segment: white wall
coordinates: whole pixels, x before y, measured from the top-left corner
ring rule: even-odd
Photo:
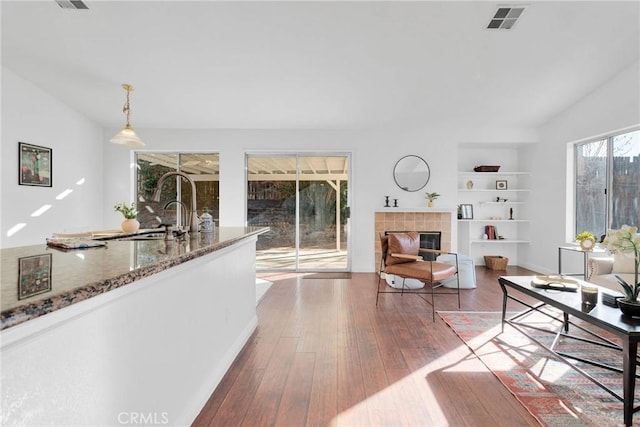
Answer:
[[[630,127],[640,123],[640,63],[636,62],[602,86],[556,117],[540,129],[541,143],[523,150],[521,157],[524,168],[532,171],[531,216],[533,220],[531,226],[532,245],[528,249],[526,256],[521,257],[521,265],[543,272],[557,272],[557,247],[563,244],[574,234],[574,230],[567,230],[565,216],[573,214],[567,210],[567,184],[566,171],[568,143]]]
[[[103,140],[102,128],[3,66],[2,71],[2,111],[1,176],[2,204],[0,208],[0,247],[10,247],[42,243],[53,232],[80,230],[90,227],[102,227],[102,156],[100,148]],[[52,148],[52,187],[38,187],[18,185],[18,141]],[[31,217],[32,213],[46,204],[53,206],[39,217]],[[55,197],[67,189],[74,190],[65,198],[59,201]],[[23,228],[8,237],[8,231],[19,224],[26,224]]]
[[[454,208],[457,204],[457,146],[460,141],[479,141],[518,142],[531,140],[533,134],[528,131],[500,130],[485,130],[417,129],[356,131],[352,130],[205,130],[135,129],[146,144],[145,150],[211,151],[220,153],[220,226],[244,225],[246,215],[245,190],[245,152],[327,152],[350,153],[352,157],[351,243],[352,271],[374,271],[374,211],[384,205],[384,195],[398,198],[400,207],[425,207],[424,192],[439,192],[442,196],[437,202],[438,207]],[[108,207],[117,201],[132,197],[130,193],[132,174],[130,167],[131,151],[104,143],[105,175],[111,178],[105,182],[103,205]],[[392,171],[396,161],[408,153],[422,156],[431,166],[431,179],[425,189],[414,193],[403,192],[394,183]],[[106,208],[105,227],[117,227],[121,219]],[[106,136],[116,133],[117,129],[105,131]]]
[[[436,191],[442,194],[437,206],[453,208],[457,203],[456,180],[459,143],[535,142],[537,134],[529,129],[419,129],[351,130],[192,130],[136,129],[151,150],[212,151],[221,154],[221,225],[243,225],[245,216],[244,153],[269,151],[336,152],[352,154],[352,201],[351,242],[353,271],[374,271],[373,211],[383,205],[385,194],[398,199],[401,207],[424,206],[424,191]],[[132,150],[108,144],[107,139],[119,129],[112,129],[102,132],[101,128],[9,70],[2,68],[2,194],[0,247],[9,247],[43,242],[52,232],[102,228],[117,228],[122,220],[111,208],[116,201],[133,200],[131,160]],[[532,170],[530,208],[532,246],[523,249],[519,257],[520,264],[539,271],[551,272],[557,269],[557,248],[572,231],[566,229],[566,143],[638,124],[640,115],[639,64],[635,63],[627,69],[540,129],[540,143],[522,147],[521,170]],[[17,181],[17,141],[52,147],[53,151],[53,188],[18,186]],[[423,191],[408,194],[396,188],[391,172],[396,161],[407,153],[423,156],[431,165],[432,179]],[[44,204],[51,204],[53,208],[35,219],[29,215]],[[8,237],[6,232],[18,223],[27,223],[23,229]],[[75,191],[59,202],[55,197],[67,188]],[[84,177],[84,185],[75,184]]]

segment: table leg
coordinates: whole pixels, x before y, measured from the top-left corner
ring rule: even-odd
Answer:
[[[562,275],[562,255],[561,253],[562,249],[560,248],[558,248],[558,274],[561,275]]]
[[[507,299],[507,291],[505,285],[499,282],[500,285],[502,289],[503,294],[502,311],[501,328],[501,332],[504,332],[504,327],[506,315]]]
[[[636,370],[636,361],[638,342],[627,337],[623,341],[623,391],[624,413],[624,420],[625,426],[631,426],[633,417],[634,409],[635,380]]]
[[[569,329],[569,317],[568,313],[564,312],[563,314],[564,332],[567,333],[568,333]]]

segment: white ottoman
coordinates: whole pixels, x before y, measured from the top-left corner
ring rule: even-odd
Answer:
[[[398,289],[402,289],[404,286],[404,289],[420,289],[424,287],[424,283],[423,283],[416,279],[409,279],[411,278],[404,279],[401,277],[397,277],[392,274],[385,274],[385,279],[388,285],[392,287]]]
[[[458,254],[458,273],[460,284],[460,289],[471,289],[476,288],[476,281],[475,268],[473,259],[465,255]],[[436,260],[439,262],[455,265],[456,261],[454,255],[447,254],[438,256]],[[457,288],[457,277],[453,277],[443,281],[443,286],[449,288]]]

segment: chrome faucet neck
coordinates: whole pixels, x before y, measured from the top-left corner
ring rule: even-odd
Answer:
[[[158,181],[152,197],[152,201],[159,202],[160,200],[160,194],[162,186],[167,178],[171,176],[179,176],[187,180],[191,185],[192,197],[191,201],[190,226],[190,230],[193,234],[199,232],[198,227],[199,222],[197,213],[196,187],[195,183],[191,177],[185,173],[180,171],[170,171],[161,176]]]

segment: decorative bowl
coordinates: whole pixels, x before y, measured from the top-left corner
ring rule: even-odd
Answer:
[[[477,172],[498,172],[500,168],[499,164],[498,166],[494,165],[493,166],[487,165],[480,165],[482,166],[478,166],[474,167],[474,171]]]
[[[636,317],[640,317],[640,304],[636,303],[632,303],[627,301],[623,299],[618,299],[618,306],[623,314],[629,316]]]

